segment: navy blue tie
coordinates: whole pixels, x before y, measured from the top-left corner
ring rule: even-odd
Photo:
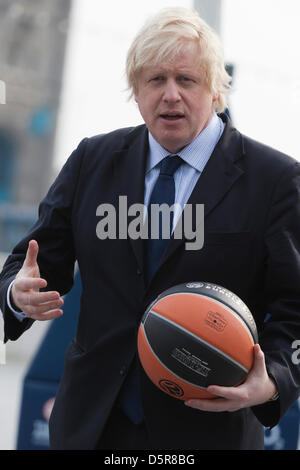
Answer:
[[[174,204],[175,198],[175,189],[174,174],[181,164],[183,160],[178,155],[164,157],[161,163],[160,173],[152,192],[148,207],[148,238],[145,244],[145,278],[147,283],[150,282],[154,275],[170,239],[172,231],[173,219],[173,211],[170,212],[170,223],[168,228],[169,230],[167,236],[163,237],[163,233],[162,229],[163,225],[163,221],[162,212],[159,212],[159,220],[156,220],[156,228],[158,228],[158,238],[156,239],[151,237],[152,224],[151,223],[151,208],[154,204],[158,205],[167,204],[169,208]]]
[[[145,255],[145,279],[147,283],[151,280],[159,264],[161,258],[166,248],[170,238],[173,222],[173,212],[171,212],[169,232],[169,238],[163,238],[162,229],[162,217],[160,217],[158,230],[159,234],[158,239],[151,239],[151,205],[155,203],[159,205],[165,203],[170,207],[174,204],[175,196],[175,184],[173,175],[183,161],[178,155],[165,157],[161,164],[159,176],[154,186],[150,199],[148,207],[148,239],[146,240],[144,249]],[[141,400],[139,373],[139,365],[136,356],[132,365],[121,391],[119,398],[119,404],[124,412],[133,422],[137,424],[143,421],[143,412]]]

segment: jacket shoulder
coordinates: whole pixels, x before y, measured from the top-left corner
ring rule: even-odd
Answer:
[[[270,172],[283,172],[287,169],[294,166],[298,165],[299,163],[296,159],[291,156],[280,151],[270,146],[242,134],[244,149],[245,156],[247,157],[255,163],[256,168],[263,170],[264,168]]]
[[[116,150],[121,148],[126,144],[127,140],[131,141],[131,139],[145,131],[145,125],[138,125],[140,126],[127,127],[116,129],[107,133],[100,134],[87,138],[87,141],[89,150],[96,150],[103,147],[110,147],[111,150]]]

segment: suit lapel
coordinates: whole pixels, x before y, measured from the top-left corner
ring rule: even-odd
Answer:
[[[226,194],[243,174],[243,170],[237,165],[237,161],[243,156],[243,144],[241,135],[232,127],[227,117],[223,115],[221,117],[227,122],[223,134],[197,182],[187,203],[193,206],[192,230],[195,232],[197,228],[197,222],[195,216],[195,204],[204,204],[204,224],[207,217],[222,200]],[[181,244],[189,241],[183,235],[181,239],[176,239],[172,238],[164,256],[161,261],[161,264],[167,260]],[[182,224],[182,216],[177,223]]]
[[[134,204],[144,204],[144,188],[145,174],[148,146],[148,134],[146,126],[142,125],[134,129],[125,139],[122,150],[114,152],[113,158],[114,168],[114,182],[115,186],[114,191],[116,195],[115,207],[118,207],[119,201],[119,196],[127,196],[127,209]],[[141,238],[133,239],[128,236],[129,242],[131,245],[139,267],[143,271],[143,241]],[[136,216],[128,216],[127,226]]]

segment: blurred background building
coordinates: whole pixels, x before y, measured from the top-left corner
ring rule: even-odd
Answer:
[[[37,201],[42,198],[49,183],[49,177],[53,171],[53,151],[60,97],[71,0],[20,0],[16,1],[0,0],[0,78],[6,85],[6,106],[0,107],[0,218],[0,243],[1,251],[8,251],[13,243],[18,239],[25,226],[35,217]]]
[[[226,62],[234,69],[233,92],[229,101],[232,119],[239,130],[300,160],[298,137],[298,110],[300,102],[300,54],[298,46],[298,26],[300,18],[300,0],[152,0],[148,3],[137,0],[116,0],[112,2],[93,0],[0,0],[0,267],[8,253],[36,219],[38,204],[68,156],[84,137],[122,127],[136,125],[142,122],[135,103],[127,101],[126,84],[124,73],[126,52],[135,34],[148,15],[165,6],[182,6],[196,8],[219,33],[223,42]],[[16,449],[22,398],[23,379],[38,348],[53,324],[38,322],[15,343],[8,343],[6,349],[6,365],[0,365],[0,449]],[[47,442],[47,421],[42,417],[35,423],[32,433],[36,442]],[[285,440],[280,427],[265,436],[267,444],[273,448],[284,448]],[[3,330],[0,319],[0,343],[3,336]]]

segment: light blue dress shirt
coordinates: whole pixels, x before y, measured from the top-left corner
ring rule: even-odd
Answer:
[[[173,222],[173,228],[174,228],[180,216],[185,204],[186,204],[201,174],[224,130],[225,125],[221,119],[214,113],[209,123],[206,127],[191,143],[176,154],[182,158],[184,162],[174,174],[175,188],[175,205],[178,204],[175,208]],[[160,171],[159,164],[163,158],[171,154],[157,142],[149,132],[149,154],[146,168],[145,183],[144,205],[148,207],[150,196]],[[25,317],[24,313],[14,310],[11,305],[10,300],[10,293],[13,281],[9,287],[7,293],[7,304],[18,320],[22,321]]]
[[[173,230],[189,198],[201,174],[213,151],[223,132],[225,125],[221,119],[214,113],[208,125],[191,143],[176,154],[182,158],[184,162],[174,174],[175,188],[175,205],[178,204],[177,208],[175,207],[173,223]],[[149,155],[146,168],[144,206],[148,207],[150,196],[160,171],[159,164],[165,157],[171,154],[156,141],[149,132]]]

